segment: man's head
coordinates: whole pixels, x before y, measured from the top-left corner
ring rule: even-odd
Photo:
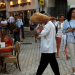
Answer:
[[[42,24],[43,22],[43,18],[39,18],[39,23]]]
[[[5,21],[5,19],[6,18],[2,17],[2,20]]]
[[[15,18],[16,21],[18,19],[18,15],[15,15],[14,19]]]
[[[59,16],[59,20],[64,20],[64,14],[60,14]]]
[[[40,13],[44,14],[46,12],[44,11],[40,11]]]
[[[23,15],[21,13],[19,17],[22,18],[23,18]]]
[[[45,18],[47,19],[41,17],[40,19],[39,17],[39,23],[41,24],[45,23],[45,24],[49,21],[51,20],[49,18]]]
[[[12,13],[10,13],[10,16],[12,16]]]

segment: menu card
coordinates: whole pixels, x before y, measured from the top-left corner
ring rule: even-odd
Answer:
[[[0,42],[0,48],[3,47],[5,47],[5,42]]]

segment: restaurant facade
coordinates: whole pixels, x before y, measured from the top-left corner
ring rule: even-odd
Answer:
[[[47,13],[51,15],[54,15],[56,17],[60,15],[58,14],[64,14],[66,18],[67,11],[72,7],[75,7],[75,3],[74,5],[75,1],[75,0],[70,1],[72,0],[4,0],[6,4],[6,14],[8,18],[10,15],[10,13],[13,13],[13,15],[17,14],[21,15],[20,14],[22,15],[24,20],[26,24],[28,24],[30,16],[36,12],[45,11],[45,13]]]

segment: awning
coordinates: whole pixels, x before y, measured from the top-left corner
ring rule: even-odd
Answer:
[[[7,8],[4,8],[0,9],[0,11],[5,11],[6,9]]]

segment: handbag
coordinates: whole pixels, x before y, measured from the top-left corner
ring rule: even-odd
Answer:
[[[9,29],[12,34],[16,32],[19,32],[20,31],[20,27],[19,29],[18,27],[15,23],[11,23]]]

